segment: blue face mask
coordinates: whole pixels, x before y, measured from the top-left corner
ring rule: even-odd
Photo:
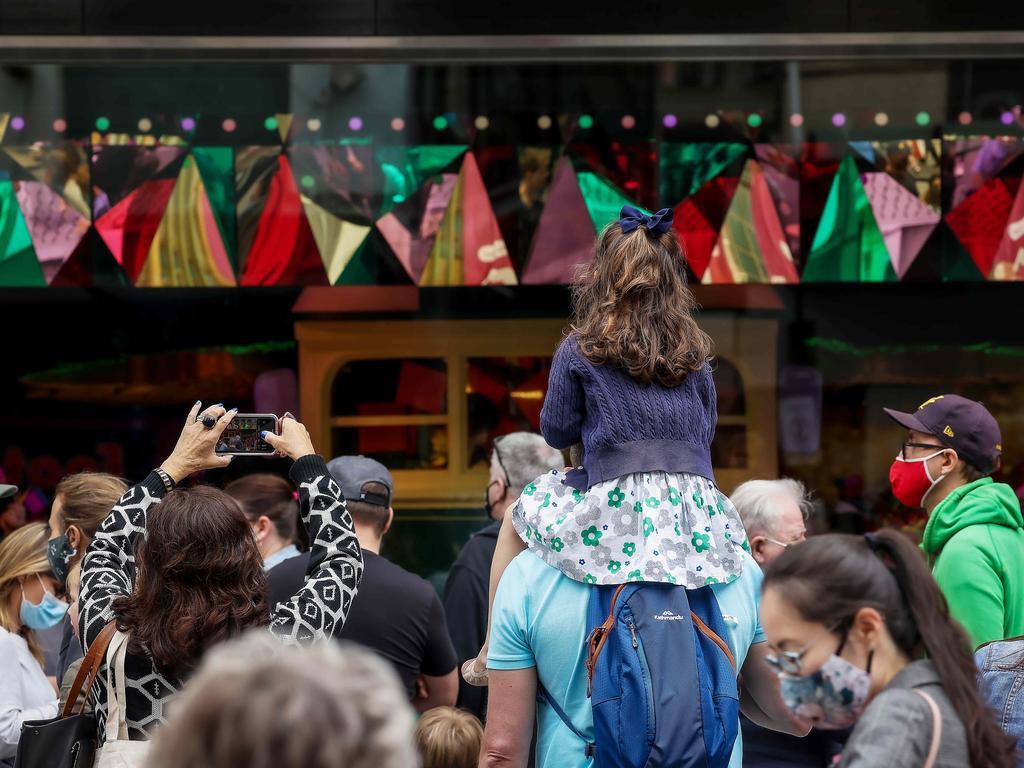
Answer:
[[[20,616],[23,624],[34,630],[44,630],[56,626],[63,618],[69,607],[67,603],[56,598],[51,592],[47,591],[44,584],[44,596],[39,604],[33,604],[27,599],[22,586],[22,600],[20,610]],[[38,574],[36,575],[42,586],[42,581]]]

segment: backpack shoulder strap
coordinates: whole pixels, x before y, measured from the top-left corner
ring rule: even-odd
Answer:
[[[592,630],[586,641],[587,656],[585,664],[588,675],[588,697],[592,694],[593,675],[597,660],[611,631],[615,624],[617,603],[621,594],[628,584],[624,583],[616,588],[611,598],[608,614],[602,623]],[[591,601],[599,595],[600,591],[593,591],[591,597]],[[591,589],[598,590],[599,588],[591,587]]]
[[[577,729],[563,709],[545,687],[538,681],[538,687],[537,700],[548,704],[559,718],[571,732],[587,744],[585,753],[588,757],[593,755],[594,745]]]
[[[915,688],[914,692],[923,698],[927,703],[931,711],[933,720],[933,726],[930,746],[924,766],[924,768],[933,768],[936,762],[941,741],[942,733],[942,724],[941,713],[937,704],[931,696],[922,690]]]

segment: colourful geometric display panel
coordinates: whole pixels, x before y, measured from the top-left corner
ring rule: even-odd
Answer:
[[[567,285],[592,258],[597,237],[626,203],[648,210],[670,206],[692,279],[706,284],[1024,280],[1024,140],[981,136],[792,145],[734,142],[567,144],[563,146],[438,144],[375,146],[370,139],[329,144],[297,144],[289,114],[275,116],[274,144],[248,146],[96,145],[73,141],[0,146],[0,288],[108,284],[159,287],[403,284],[425,287]]]

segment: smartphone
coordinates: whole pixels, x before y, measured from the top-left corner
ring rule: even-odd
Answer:
[[[274,455],[274,449],[271,445],[260,438],[260,433],[264,431],[277,434],[278,430],[278,418],[273,414],[240,414],[235,415],[222,434],[215,449],[217,455]]]

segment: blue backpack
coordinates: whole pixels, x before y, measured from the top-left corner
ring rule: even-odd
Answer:
[[[718,604],[710,586],[694,590],[661,583],[630,583],[620,586],[593,586],[588,611],[587,665],[595,738],[585,751],[594,758],[594,768],[726,768],[738,732],[739,708],[735,659],[725,639],[726,630]],[[587,741],[550,694],[540,685],[539,696],[578,737]]]

